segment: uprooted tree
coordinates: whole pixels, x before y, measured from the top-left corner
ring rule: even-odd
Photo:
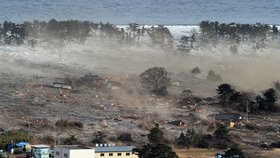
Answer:
[[[146,71],[140,74],[140,78],[142,85],[152,92],[159,95],[165,95],[169,92],[167,92],[167,87],[170,83],[170,78],[168,77],[168,73],[166,69],[162,67],[153,67],[146,70]]]

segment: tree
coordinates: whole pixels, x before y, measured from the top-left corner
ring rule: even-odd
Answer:
[[[94,135],[95,137],[92,142],[95,143],[104,143],[104,139],[106,138],[106,134],[102,133],[104,132],[99,131],[97,132],[95,132]]]
[[[274,39],[279,33],[279,32],[278,28],[274,25],[273,24],[272,31],[273,35],[272,36]]]
[[[226,126],[222,124],[218,124],[217,127],[216,131],[214,133],[214,137],[216,140],[214,145],[216,148],[220,148],[224,149],[228,147],[228,143],[230,142],[229,135],[229,131]]]
[[[274,88],[276,92],[280,92],[280,81],[277,81],[273,83],[273,88]]]
[[[185,135],[182,131],[180,135],[178,139],[177,137],[177,144],[180,146],[187,146],[185,147],[189,148],[186,135]]]
[[[192,46],[192,41],[193,41],[191,37],[183,36],[179,42],[179,44],[177,49],[182,55],[187,54],[189,54],[191,50]]]
[[[218,124],[216,131],[214,132],[214,136],[219,139],[228,139],[228,134],[229,132],[226,126],[222,124]]]
[[[129,26],[128,30],[129,29],[132,33],[133,31],[133,39],[135,39],[136,33],[139,29],[139,24],[135,23],[130,23]]]
[[[202,132],[196,133],[193,128],[192,130],[188,129],[185,135],[183,132],[179,136],[176,141],[177,143],[177,145],[189,148],[190,146],[194,147],[203,148],[208,148],[209,146],[209,142],[208,142],[211,138],[212,136],[208,137],[210,136],[200,133]]]
[[[140,78],[142,85],[148,89],[152,92],[156,94],[162,95],[166,95],[167,91],[167,87],[170,83],[170,78],[168,77],[168,73],[165,68],[161,67],[154,67],[149,69],[148,69],[144,72],[140,74]]]
[[[145,145],[141,148],[137,148],[133,150],[139,157],[140,158],[178,158],[178,157],[171,147],[165,143],[164,144],[165,138],[163,137],[163,133],[157,123],[156,127],[155,127],[150,130],[150,134],[148,135],[149,143]]]
[[[275,103],[277,100],[276,91],[272,88],[269,89],[264,92],[263,93],[263,97],[259,96],[257,96],[256,100],[259,105],[259,109],[269,111],[274,111],[276,108]]]
[[[133,150],[139,157],[140,158],[179,158],[173,150],[172,152],[172,148],[169,146],[168,145],[159,143],[160,144],[155,145],[149,144],[144,145],[142,148],[138,148]]]
[[[220,85],[219,84],[217,91],[218,97],[221,101],[224,105],[230,98],[234,93],[235,91],[230,84],[224,83]]]
[[[153,26],[149,29],[147,31],[148,35],[149,35],[151,40],[154,45],[162,45],[160,46],[168,45],[172,45],[173,43],[173,38],[168,28],[163,26],[164,25],[159,25],[157,26]]]
[[[196,67],[192,69],[191,72],[191,73],[197,75],[195,74],[200,74],[201,73],[201,69],[200,71],[199,67]]]
[[[211,70],[208,72],[207,79],[208,80],[214,82],[222,82],[222,79],[220,75],[215,73],[213,70]]]
[[[276,91],[272,88],[271,88],[267,90],[263,93],[263,95],[267,101],[273,104],[277,101]]]
[[[163,143],[167,141],[164,137],[163,135],[163,131],[160,129],[158,124],[156,124],[156,126],[151,129],[149,135],[148,134],[148,139],[151,144]]]

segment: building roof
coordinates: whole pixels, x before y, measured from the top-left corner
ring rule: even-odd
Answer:
[[[50,146],[42,144],[37,144],[39,145],[32,145],[33,148],[50,148]]]
[[[75,145],[62,145],[60,146],[56,146],[57,148],[61,148],[74,149],[91,149],[93,148],[83,146]]]
[[[242,119],[242,116],[239,114],[234,114],[226,113],[224,114],[217,114],[214,116],[216,120],[221,120],[234,121],[238,121]]]
[[[22,147],[29,144],[28,142],[20,142],[16,144],[16,146],[21,147]]]
[[[96,153],[105,152],[132,152],[132,149],[137,148],[134,146],[112,146],[110,147],[96,147],[94,148]]]

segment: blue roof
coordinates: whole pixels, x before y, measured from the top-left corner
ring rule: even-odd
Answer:
[[[137,148],[134,146],[112,146],[114,147],[110,146],[112,147],[96,147],[94,148],[96,153],[101,152],[132,152],[132,149]]]
[[[16,144],[16,146],[21,147],[25,146],[26,145],[30,143],[27,142],[20,142]]]

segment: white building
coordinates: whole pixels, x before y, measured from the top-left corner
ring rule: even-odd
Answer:
[[[62,146],[56,146],[54,149],[54,158],[95,158],[95,149],[86,147],[84,147],[76,145],[64,145]]]
[[[133,154],[133,149],[137,147],[131,146],[106,146],[102,147],[98,146],[100,147],[95,147],[95,158],[138,158],[138,154],[137,156],[134,152]]]
[[[50,150],[50,146],[44,145],[32,145],[31,148],[31,156],[34,158],[49,158]]]

